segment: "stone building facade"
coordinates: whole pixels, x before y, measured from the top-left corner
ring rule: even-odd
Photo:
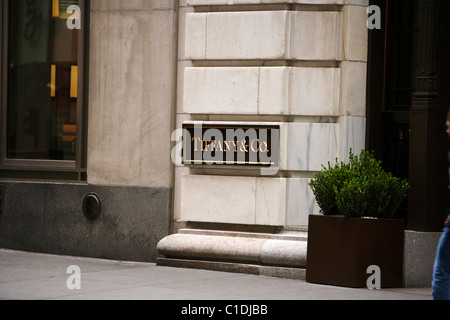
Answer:
[[[237,271],[288,277],[303,278],[305,273],[308,215],[321,213],[307,184],[312,176],[331,160],[346,160],[349,150],[372,148],[384,158],[396,152],[385,153],[381,135],[389,132],[381,118],[390,108],[376,100],[386,95],[389,64],[386,59],[396,54],[380,51],[388,41],[389,20],[401,10],[389,9],[386,1],[348,0],[100,0],[83,1],[42,0],[19,5],[12,1],[2,0],[2,7],[2,91],[0,161],[0,246],[4,248],[125,260],[153,261],[160,264]],[[276,128],[278,134],[269,146],[277,155],[274,168],[266,172],[252,163],[188,163],[178,148],[186,142],[185,129],[188,125],[209,128]],[[436,246],[442,205],[431,213],[415,212],[412,204],[407,240],[405,286],[427,286],[429,268],[435,256],[429,253],[423,271],[414,268],[416,257]],[[437,145],[445,139],[432,130],[445,116],[446,91],[433,90],[439,98],[435,104],[428,103],[433,95],[421,94],[421,106],[408,109],[408,130],[412,128],[411,141],[425,130],[428,141],[415,141],[414,146]],[[438,34],[447,28],[443,19],[437,19],[445,2],[416,0],[410,18],[424,30],[425,22],[438,21],[435,42],[440,45]],[[72,59],[63,59],[63,48],[69,36],[62,38],[58,25],[72,19],[64,13],[68,5],[79,6],[82,27],[71,31]],[[416,58],[410,67],[429,61],[437,62],[429,68],[444,71],[436,74],[411,75],[411,79],[438,79],[440,89],[448,77],[446,62],[435,51]],[[64,84],[57,82],[67,65],[71,65],[70,90],[75,82],[79,91],[62,102]],[[381,30],[368,30],[368,5],[380,7]],[[21,78],[37,68],[46,70],[36,94],[26,85],[38,78]],[[433,157],[436,170],[427,165],[426,173],[432,176],[442,171],[445,152]],[[412,163],[410,174],[420,187],[420,163]],[[87,219],[82,210],[99,210],[96,220]],[[427,114],[430,120],[424,130],[417,111]],[[44,130],[53,130],[52,144],[46,142]],[[67,105],[68,112],[55,111],[55,103]],[[21,95],[43,103],[38,109]],[[87,208],[85,198],[93,193],[95,201]],[[428,197],[419,187],[414,198]],[[45,129],[44,116],[51,119],[52,127]],[[18,44],[10,39],[23,34],[24,40]],[[248,140],[247,149],[262,149]],[[33,40],[41,32],[50,36]],[[45,40],[47,45],[29,49]],[[437,191],[443,180],[432,185]],[[418,39],[417,47],[426,47]],[[42,139],[33,144],[33,136]]]

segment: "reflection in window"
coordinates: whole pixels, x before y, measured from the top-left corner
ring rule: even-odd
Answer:
[[[9,17],[8,105],[7,110],[7,158],[12,159],[66,160],[75,161],[77,127],[78,50],[78,29],[67,29],[66,20],[69,16],[66,12],[66,8],[71,5],[78,5],[78,1],[50,0],[10,0]]]

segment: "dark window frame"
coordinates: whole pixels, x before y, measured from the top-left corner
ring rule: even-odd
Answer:
[[[82,22],[82,27],[79,31],[78,46],[78,88],[77,111],[77,128],[76,138],[78,142],[76,146],[75,161],[45,160],[32,160],[10,159],[6,158],[7,113],[8,101],[7,93],[8,91],[8,70],[7,66],[9,58],[8,56],[9,24],[8,10],[10,1],[18,1],[16,0],[0,0],[0,13],[3,23],[0,23],[0,42],[2,46],[0,53],[0,73],[1,77],[0,88],[0,179],[49,180],[63,180],[78,181],[82,182],[87,180],[87,110],[88,66],[89,20],[89,13],[90,9],[89,0],[79,0],[79,5],[81,10]]]

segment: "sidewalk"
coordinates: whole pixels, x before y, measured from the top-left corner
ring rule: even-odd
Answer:
[[[382,290],[352,289],[309,284],[303,281],[230,273],[163,267],[148,263],[124,262],[30,253],[0,249],[0,299],[53,300],[431,300],[431,289],[396,289]],[[72,286],[78,283],[75,278],[76,273],[67,273],[68,267],[74,265],[79,266],[81,289],[69,289],[67,283]]]

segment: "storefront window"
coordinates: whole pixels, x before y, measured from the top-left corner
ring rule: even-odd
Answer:
[[[6,73],[7,82],[6,115],[5,159],[68,161],[76,161],[78,139],[80,107],[78,101],[79,75],[79,29],[68,27],[67,21],[74,13],[67,13],[67,8],[72,5],[79,6],[79,1],[49,0],[9,0],[8,15],[8,39],[3,42],[8,44]]]

